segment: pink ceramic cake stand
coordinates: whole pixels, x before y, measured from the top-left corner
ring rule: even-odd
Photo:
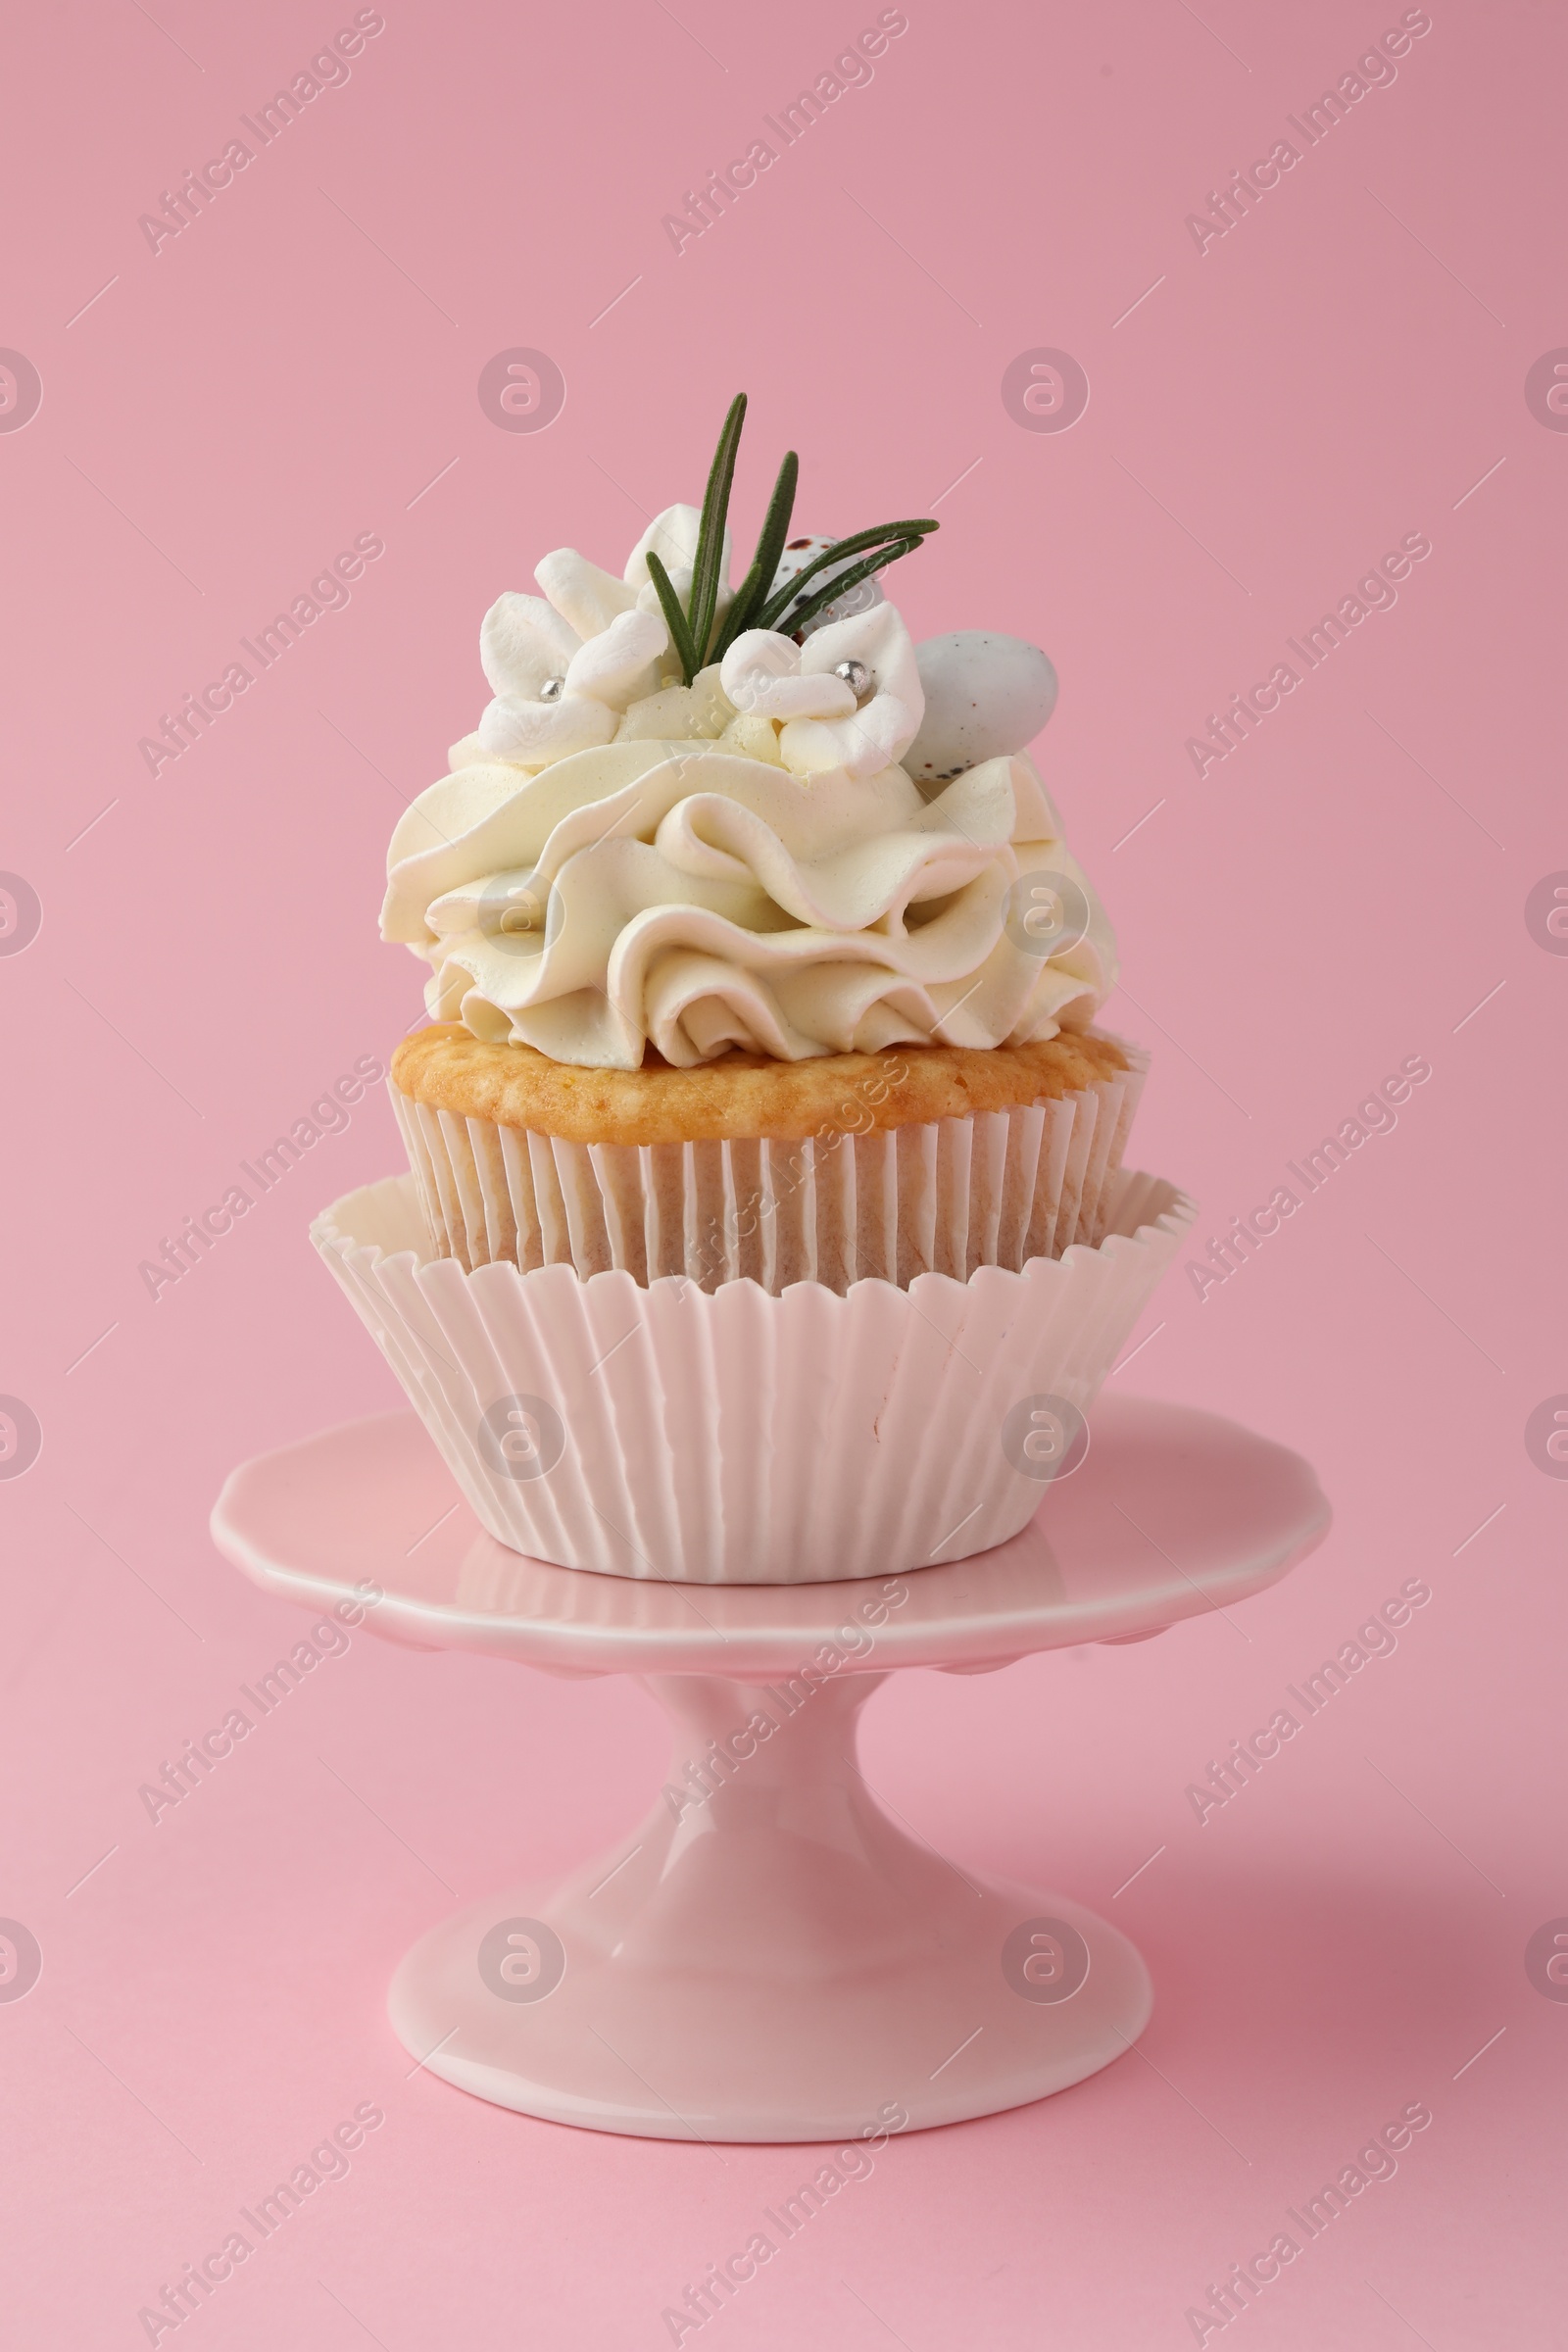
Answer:
[[[1290,1451],[1200,1410],[1111,1397],[1095,1407],[1089,1455],[1019,1536],[987,1553],[888,1579],[780,1587],[714,1587],[627,1580],[545,1564],[506,1549],[479,1529],[415,1416],[404,1412],[349,1425],[250,1462],[230,1476],[213,1515],[218,1547],[264,1588],[318,1610],[379,1588],[366,1623],[413,1647],[469,1649],[567,1676],[624,1673],[639,1679],[672,1718],[674,1752],[666,1785],[640,1828],[557,1886],[525,1883],[462,1909],[416,1943],[393,1977],[389,2014],[406,2048],[438,2076],[494,2103],[559,2122],[665,2139],[821,2140],[889,2128],[926,2128],[1014,2107],[1078,2082],[1124,2052],[1149,2019],[1152,1994],[1144,1961],[1124,1936],[1067,1897],[987,1878],[938,1853],[878,1804],[854,1759],[858,1709],[888,1673],[911,1666],[983,1673],[1047,1647],[1142,1640],[1184,1618],[1230,1606],[1280,1578],[1323,1538],[1330,1514],[1309,1466]]]

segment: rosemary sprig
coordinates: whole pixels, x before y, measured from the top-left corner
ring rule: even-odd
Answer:
[[[649,575],[656,590],[672,642],[681,662],[684,682],[689,685],[695,677],[699,666],[689,621],[663,564],[656,554],[649,550],[645,560]]]
[[[747,397],[743,392],[732,401],[718,439],[703,503],[689,607],[690,636],[696,657],[695,668],[685,682],[689,685],[705,662],[716,606],[724,534],[737,452],[747,407]]]
[[[783,460],[765,516],[752,566],[736,593],[711,651],[711,661],[719,661],[739,634],[752,625],[752,615],[768,592],[789,532],[798,481],[799,464],[797,453],[790,451]]]
[[[751,626],[777,630],[781,617],[810,579],[825,568],[887,540],[902,543],[885,554],[870,567],[873,571],[918,545],[923,535],[941,527],[935,519],[917,519],[873,526],[832,544],[766,599]],[[857,580],[870,575],[862,568],[857,572]],[[837,585],[836,593],[843,593],[843,581]],[[823,603],[834,601],[830,596]]]
[[[874,550],[858,564],[835,575],[800,605],[791,607],[784,617],[771,624],[782,635],[793,636],[826,607],[886,565],[920,547],[923,542],[922,535],[914,535]]]
[[[707,663],[718,661],[744,629],[779,629],[793,635],[823,609],[888,564],[914,551],[939,524],[932,518],[893,521],[836,540],[780,587],[773,586],[793,516],[799,470],[797,453],[788,452],[781,466],[752,564],[714,635],[725,528],[739,444],[748,403],[744,392],[732,401],[718,438],[702,508],[689,597],[684,611],[662,559],[650,551],[645,561],[688,687]],[[811,580],[834,565],[845,565],[808,595],[802,594]]]

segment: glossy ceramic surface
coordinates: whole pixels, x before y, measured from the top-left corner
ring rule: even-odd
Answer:
[[[1112,1397],[1095,1408],[1089,1453],[1019,1535],[986,1554],[883,1580],[712,1589],[589,1574],[522,1558],[480,1531],[416,1418],[404,1413],[350,1425],[245,1465],[227,1482],[212,1520],[219,1548],[264,1587],[316,1609],[353,1600],[372,1631],[413,1646],[470,1648],[567,1675],[631,1673],[669,1713],[674,1738],[668,1776],[646,1820],[620,1844],[554,1887],[522,1882],[441,1922],[409,1952],[393,1980],[389,2013],[406,2048],[437,2075],[493,2102],[561,2122],[643,2135],[712,2140],[840,2140],[943,2124],[1018,2105],[1079,2081],[1125,2051],[1151,2014],[1148,1971],[1126,1937],[1065,1897],[982,1878],[927,1848],[877,1804],[855,1760],[858,1709],[889,1671],[915,1665],[977,1673],[1045,1647],[1144,1639],[1180,1619],[1235,1604],[1284,1575],[1327,1531],[1329,1511],[1309,1467],[1291,1452],[1206,1413],[1145,1400]]]

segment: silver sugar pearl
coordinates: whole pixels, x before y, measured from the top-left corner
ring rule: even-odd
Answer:
[[[539,691],[539,699],[546,703],[553,703],[560,700],[564,690],[564,678],[561,676],[546,678]]]
[[[865,664],[853,659],[836,665],[832,674],[848,684],[858,702],[864,700],[872,685],[871,675]]]

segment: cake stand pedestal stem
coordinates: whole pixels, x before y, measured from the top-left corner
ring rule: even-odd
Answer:
[[[763,1684],[691,1675],[638,1677],[673,1720],[669,1774],[647,1819],[617,1847],[550,1889],[520,1886],[465,1910],[427,1935],[404,1960],[391,1988],[391,2019],[409,2050],[449,2082],[520,2111],[620,2132],[711,2140],[817,2140],[942,2124],[1030,2101],[1092,2073],[1125,2051],[1150,2015],[1150,1982],[1140,1957],[1121,1935],[1065,1898],[988,1880],[952,1862],[893,1821],[874,1798],[854,1758],[858,1713],[885,1674],[794,1675]]]

